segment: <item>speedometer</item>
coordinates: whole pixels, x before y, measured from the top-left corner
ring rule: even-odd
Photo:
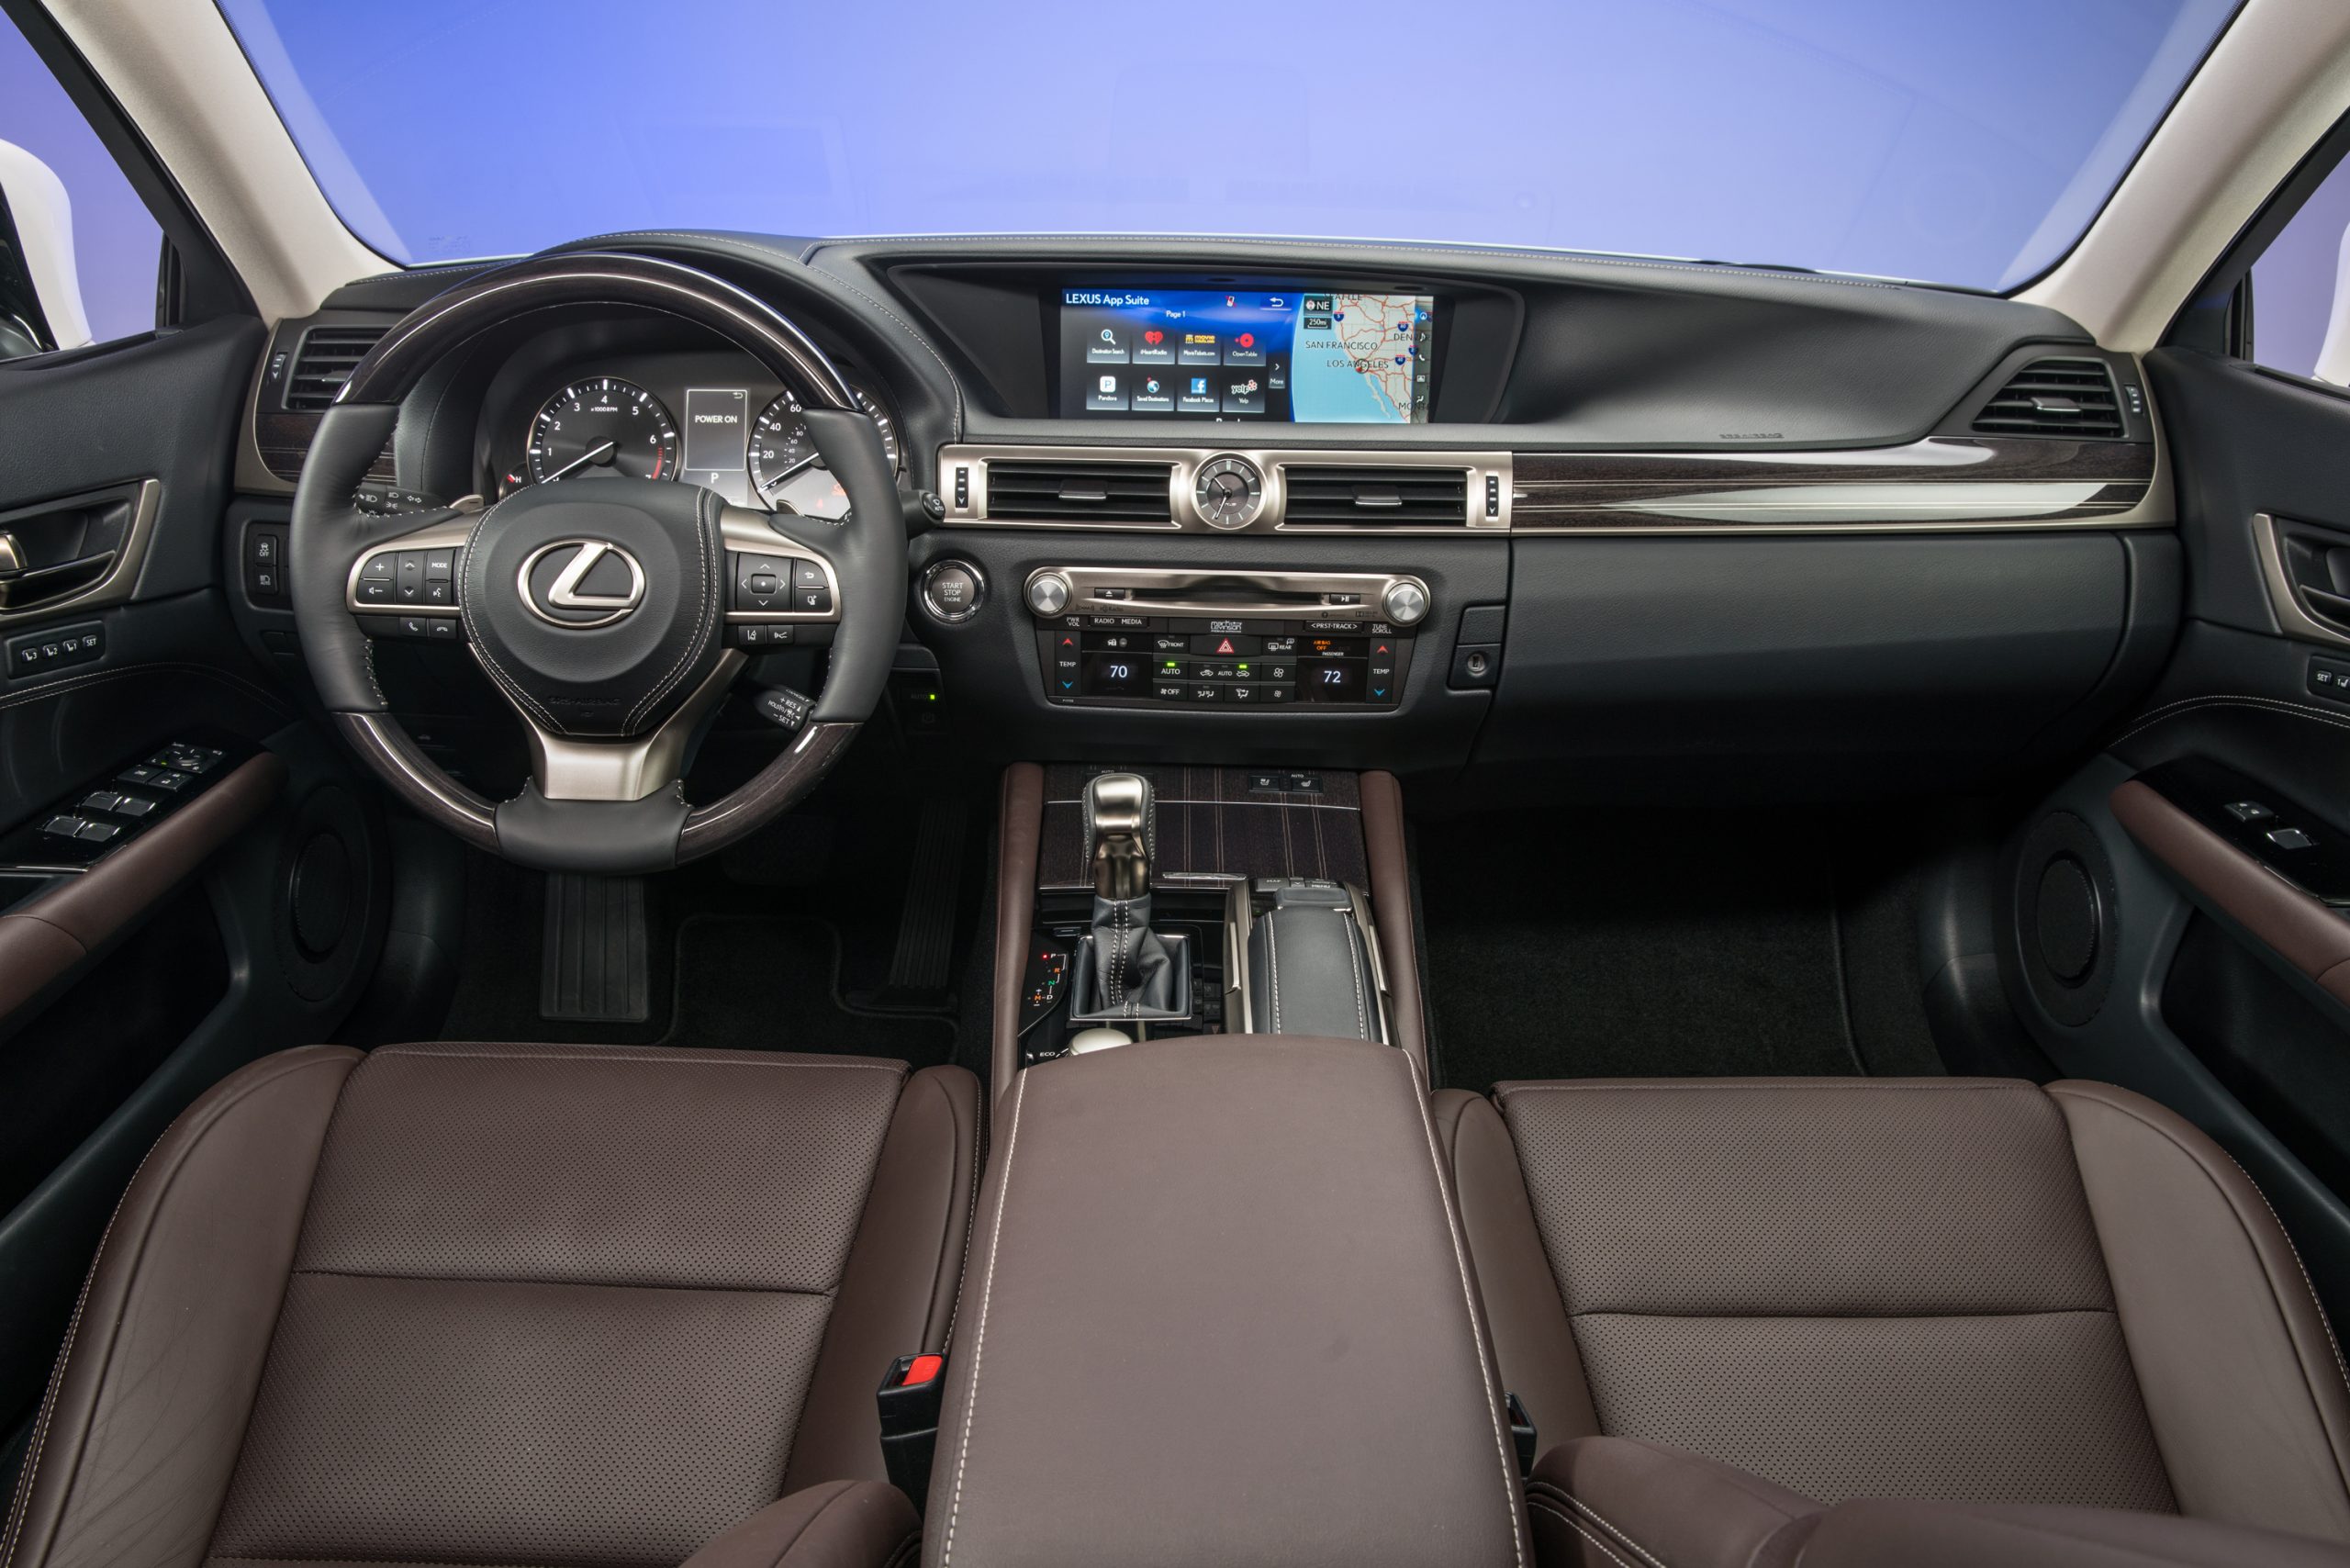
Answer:
[[[755,422],[748,452],[749,473],[755,492],[770,505],[787,507],[797,514],[830,520],[845,517],[849,508],[845,493],[824,466],[808,433],[802,405],[788,391],[770,403]],[[875,423],[894,473],[901,465],[893,424],[879,401],[861,388],[851,388],[859,407]]]
[[[677,477],[678,445],[677,430],[669,413],[656,398],[634,384],[614,377],[597,375],[565,387],[541,408],[532,420],[527,447],[528,468],[534,482],[544,483],[576,476],[627,476],[665,480]]]

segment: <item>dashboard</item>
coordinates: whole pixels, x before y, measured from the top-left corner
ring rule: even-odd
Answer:
[[[2087,734],[2148,673],[2175,632],[2180,559],[2153,413],[2137,366],[2053,312],[1985,296],[1702,264],[1301,241],[983,236],[809,241],[677,233],[626,245],[707,269],[770,301],[840,365],[896,465],[909,535],[909,621],[890,697],[906,735],[979,761],[1035,756],[1384,767],[1501,797],[1843,799],[1992,781]],[[704,485],[733,502],[839,521],[846,502],[810,447],[793,401],[743,354],[671,319],[611,310],[539,317],[476,347],[413,395],[378,478],[411,501],[632,476]],[[311,319],[280,324],[256,381],[242,488],[258,500],[287,491],[321,405],[309,389],[447,280],[394,274],[345,289]],[[821,679],[822,642],[801,638],[789,656]]]

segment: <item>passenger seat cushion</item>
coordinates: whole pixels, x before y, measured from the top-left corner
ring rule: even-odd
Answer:
[[[2176,1503],[2138,1388],[2063,1114],[2030,1084],[1984,1081],[1713,1081],[1503,1084],[1496,1094],[1524,1170],[1542,1247],[1573,1333],[1601,1430],[1692,1450],[1827,1503],[1859,1495],[2073,1503],[2168,1511]]]

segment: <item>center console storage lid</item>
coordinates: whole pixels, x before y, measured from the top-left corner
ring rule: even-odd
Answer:
[[[1375,1568],[1404,1564],[1521,1565],[1528,1561],[1519,1487],[1498,1391],[1426,1113],[1406,1053],[1360,1041],[1229,1036],[1156,1041],[1047,1062],[1024,1071],[1002,1114],[953,1344],[925,1530],[925,1558],[936,1568],[1079,1568],[1253,1562]]]

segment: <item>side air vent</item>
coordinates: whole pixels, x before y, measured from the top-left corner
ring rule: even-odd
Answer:
[[[1406,528],[1465,526],[1468,522],[1468,475],[1466,469],[1382,465],[1344,466],[1286,465],[1283,470],[1286,491],[1283,527]]]
[[[1169,497],[1171,464],[1157,462],[998,461],[988,463],[985,478],[987,509],[990,519],[1067,521],[1102,523],[1169,523],[1172,520]]]
[[[1982,409],[1971,426],[1975,433],[2067,436],[2117,440],[2126,433],[2109,367],[2098,359],[2067,357],[2038,360],[2025,367]]]
[[[321,411],[329,408],[354,367],[389,329],[384,326],[322,326],[311,328],[303,338],[285,395],[285,409],[295,411]]]

